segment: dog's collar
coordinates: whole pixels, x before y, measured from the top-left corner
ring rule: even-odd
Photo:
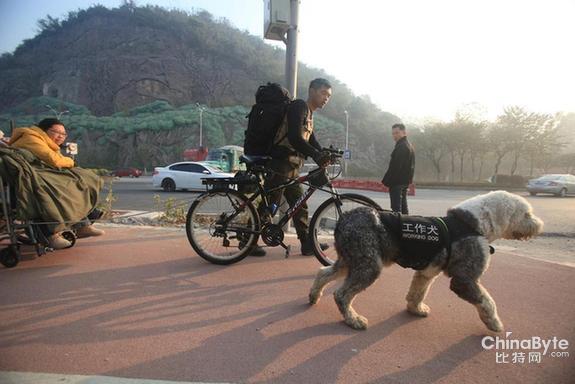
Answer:
[[[443,227],[447,234],[448,233],[449,235],[449,228],[445,221],[440,217],[435,218],[441,223]]]

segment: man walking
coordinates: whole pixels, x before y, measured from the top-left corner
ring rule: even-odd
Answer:
[[[392,211],[408,214],[407,195],[408,186],[413,182],[415,163],[415,156],[413,146],[408,142],[405,126],[402,124],[394,124],[392,127],[392,134],[393,138],[396,143],[392,153],[388,169],[382,181],[383,184],[389,188],[389,193]]]
[[[317,78],[310,82],[307,101],[300,99],[294,101],[289,105],[286,116],[275,137],[271,154],[272,158],[266,166],[273,171],[272,176],[266,180],[264,187],[268,189],[283,183],[289,179],[297,178],[305,158],[310,157],[320,166],[328,165],[329,154],[323,151],[314,134],[313,115],[314,111],[323,108],[332,96],[331,85],[327,79]],[[293,217],[293,221],[301,247],[301,254],[307,256],[313,255],[313,246],[308,233],[308,211],[307,204],[304,204]],[[283,194],[290,207],[294,206],[297,201],[303,196],[303,190],[301,184],[294,184],[272,194],[270,200],[279,205]],[[263,256],[266,252],[260,247],[256,247],[251,255],[256,256]]]

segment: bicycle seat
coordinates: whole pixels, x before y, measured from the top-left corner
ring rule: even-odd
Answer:
[[[254,165],[261,165],[261,166],[265,165],[268,161],[272,159],[270,156],[250,155],[241,155],[240,158],[240,162],[245,163],[247,167]]]

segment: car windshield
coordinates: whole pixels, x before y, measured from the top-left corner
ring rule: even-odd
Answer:
[[[227,156],[227,155],[224,151],[220,150],[213,150],[208,153],[206,160],[211,161],[218,161],[222,160],[222,156]]]
[[[537,180],[545,181],[554,180],[561,180],[562,178],[562,176],[560,175],[545,175],[541,177]]]
[[[214,173],[223,173],[224,171],[220,168],[216,166],[212,165],[201,164],[211,172]]]

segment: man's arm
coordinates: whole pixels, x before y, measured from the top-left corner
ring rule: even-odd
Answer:
[[[302,134],[304,127],[307,123],[308,112],[309,110],[307,104],[302,100],[297,100],[289,106],[287,114],[288,131],[287,136],[292,147],[299,153],[305,156],[315,158],[320,151],[304,140]]]
[[[394,149],[391,154],[390,158],[390,162],[388,166],[388,168],[382,180],[382,182],[385,186],[389,187],[391,183],[393,183],[395,167],[396,160],[393,160],[396,158],[397,154],[397,148],[394,148]]]
[[[309,142],[309,144],[319,151],[323,150],[322,149],[321,145],[320,145],[315,136],[315,132],[313,132],[310,137]]]
[[[413,148],[414,147],[410,147],[410,184],[414,183],[413,182],[415,166],[415,152]]]

